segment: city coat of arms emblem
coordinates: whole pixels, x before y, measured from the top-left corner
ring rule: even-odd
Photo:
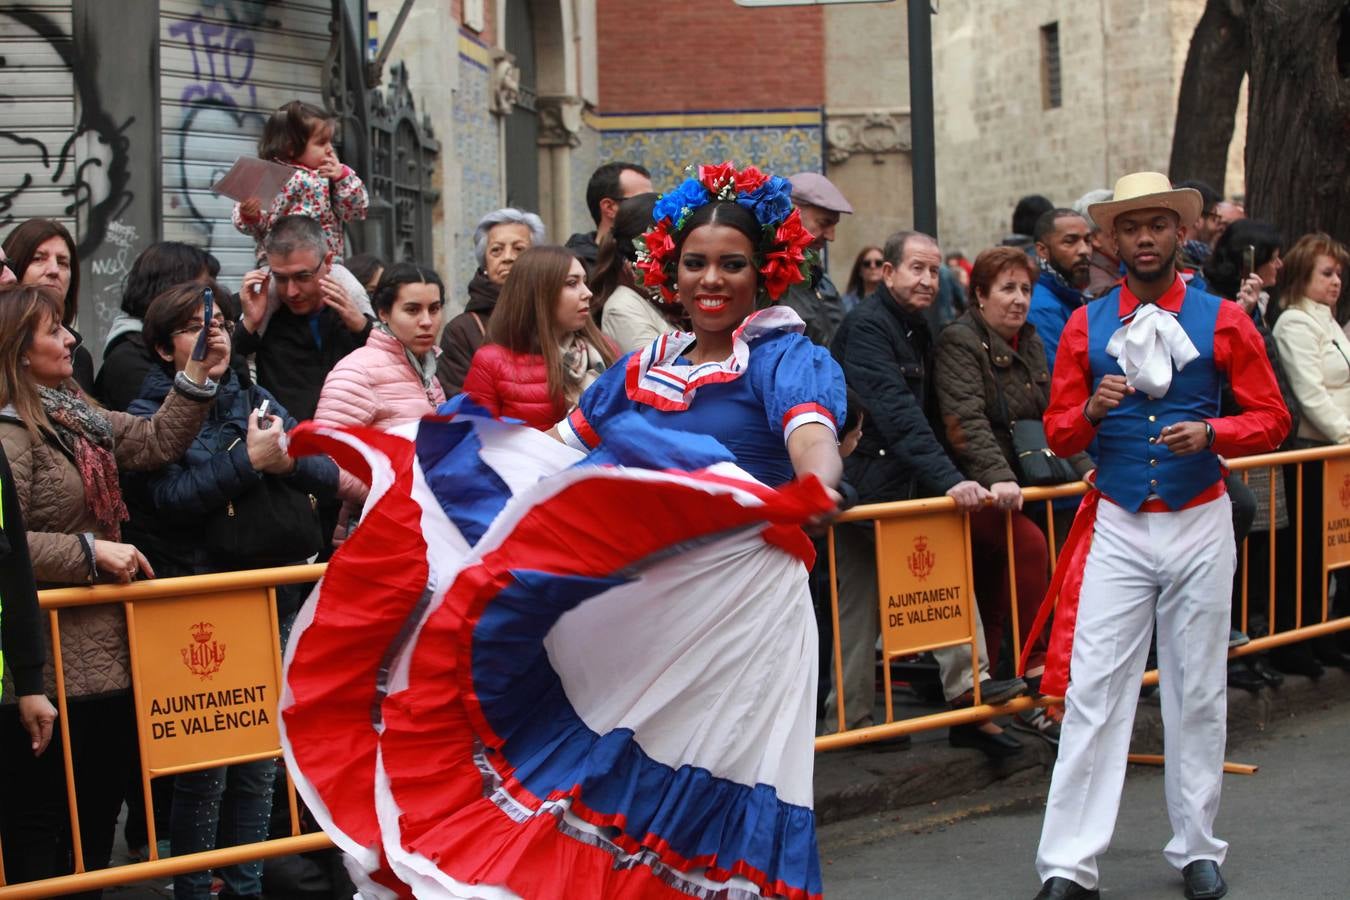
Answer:
[[[914,577],[920,580],[926,580],[933,570],[935,563],[935,554],[928,547],[928,540],[926,536],[921,535],[914,538],[914,550],[908,557],[907,561],[909,570]]]
[[[209,680],[220,669],[225,657],[226,645],[213,640],[214,627],[212,623],[199,622],[189,628],[194,641],[180,650],[184,664],[190,671],[204,681]]]

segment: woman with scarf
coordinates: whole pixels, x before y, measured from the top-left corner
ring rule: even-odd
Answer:
[[[475,354],[463,387],[470,398],[496,416],[518,419],[539,430],[547,430],[576,406],[581,394],[617,357],[612,342],[600,332],[590,315],[591,292],[587,286],[584,266],[570,251],[554,246],[527,249],[514,265],[487,331],[487,341]]]
[[[433,413],[446,397],[436,378],[437,360],[442,351],[436,344],[444,316],[444,286],[438,275],[430,269],[406,262],[387,268],[372,298],[378,321],[363,346],[343,358],[326,377],[313,419],[322,424],[342,426],[362,426],[386,430]],[[339,495],[349,503],[359,504],[366,496],[366,485],[344,470],[340,476]]]
[[[605,334],[613,340],[621,353],[640,349],[664,333],[681,329],[686,318],[680,304],[642,290],[636,280],[637,247],[634,243],[650,225],[657,194],[645,193],[621,201],[612,229],[601,239],[596,265],[588,284],[593,293],[592,306],[593,314]]]
[[[463,313],[450,320],[440,340],[441,354],[437,368],[437,376],[446,395],[452,396],[461,392],[475,352],[486,340],[487,328],[500,293],[513,264],[524,251],[545,241],[546,232],[542,220],[533,213],[507,207],[487,214],[479,222],[474,233],[474,246],[478,267],[468,286],[468,299]]]
[[[128,514],[118,482],[119,470],[155,470],[180,457],[203,423],[216,387],[207,372],[229,354],[229,343],[213,336],[204,342],[200,360],[191,361],[175,379],[170,397],[151,420],[102,409],[91,403],[72,378],[75,337],[64,325],[62,297],[47,286],[26,285],[0,290],[0,441],[9,460],[26,524],[34,571],[40,586],[88,584],[101,581],[126,582],[155,574],[140,549],[121,540],[121,524]],[[100,605],[62,611],[59,618],[75,789],[80,801],[80,836],[86,870],[108,865],[116,822],[131,771],[135,743],[125,620],[116,606]],[[66,794],[61,751],[33,758],[27,734],[0,734],[0,766],[10,793],[0,799],[0,840],[4,847],[7,879],[12,882],[48,877],[69,871]],[[6,683],[3,703],[13,703],[12,688]],[[48,659],[47,690],[55,692]]]

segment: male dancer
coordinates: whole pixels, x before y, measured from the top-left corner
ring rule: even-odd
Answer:
[[[1139,686],[1156,617],[1166,761],[1165,789],[1173,836],[1163,856],[1184,874],[1186,898],[1219,898],[1228,891],[1219,870],[1227,845],[1212,834],[1219,802],[1226,733],[1226,657],[1235,544],[1221,458],[1269,451],[1281,442],[1291,424],[1258,333],[1237,305],[1186,286],[1175,270],[1176,248],[1199,213],[1201,197],[1194,189],[1175,190],[1161,173],[1135,173],[1118,180],[1112,200],[1088,208],[1097,225],[1114,233],[1127,274],[1123,285],[1072,313],[1062,335],[1045,422],[1049,446],[1062,457],[1084,450],[1096,436],[1099,450],[1095,485],[1078,513],[1048,605],[1062,582],[1075,584],[1074,565],[1081,573],[1081,597],[1061,596],[1042,691],[1055,694],[1069,675],[1061,743],[1052,779],[1037,860],[1043,886],[1036,900],[1098,898],[1096,857],[1108,847],[1117,816]],[[1220,418],[1219,387],[1226,377],[1243,412]]]

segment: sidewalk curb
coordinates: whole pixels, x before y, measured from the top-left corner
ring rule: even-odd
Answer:
[[[997,763],[988,761],[979,751],[950,748],[943,729],[931,734],[916,736],[911,750],[877,745],[818,753],[815,766],[815,814],[819,825],[902,807],[928,803],[968,793],[998,782],[1024,784],[1048,780],[1055,758],[1055,747],[1025,732],[1014,732],[1024,747],[1016,757]],[[1228,696],[1229,746],[1268,730],[1307,711],[1335,703],[1350,702],[1350,672],[1330,668],[1318,681],[1290,675],[1279,689],[1266,688],[1255,694],[1230,688]],[[1131,752],[1161,753],[1163,727],[1157,694],[1141,700],[1136,715]],[[1260,762],[1237,758],[1241,762]]]

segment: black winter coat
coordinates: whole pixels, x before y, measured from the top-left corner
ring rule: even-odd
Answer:
[[[502,287],[489,279],[485,271],[479,268],[467,287],[468,299],[464,311],[449,321],[440,339],[441,354],[437,362],[437,377],[447,398],[461,393],[475,353],[485,340],[486,329]]]
[[[153,364],[146,352],[143,338],[140,332],[128,332],[117,337],[105,350],[103,361],[95,381],[95,395],[105,407],[125,412],[139,396],[142,385]]]
[[[867,414],[859,447],[845,462],[845,479],[856,489],[862,502],[884,502],[941,495],[964,479],[941,443],[933,378],[933,340],[923,315],[904,312],[884,285],[867,297],[843,320],[830,349],[843,370],[847,384],[864,400]]]
[[[805,281],[792,285],[778,301],[779,305],[786,306],[797,312],[806,325],[805,336],[818,345],[829,347],[841,324],[844,314],[843,304],[837,288],[824,270],[818,267],[812,267],[810,277]]]
[[[43,668],[46,656],[36,586],[19,499],[5,454],[0,451],[0,604],[0,649],[3,653],[5,671],[13,679],[16,695],[21,696],[43,693]]]
[[[312,419],[325,379],[337,362],[354,350],[364,345],[373,322],[369,318],[362,332],[351,332],[334,310],[326,307],[317,314],[321,343],[317,347],[307,318],[293,314],[283,305],[274,312],[261,336],[250,334],[240,324],[234,335],[234,349],[241,355],[255,354],[257,383],[268,390],[284,408],[300,420]]]
[[[200,574],[221,570],[199,546],[200,521],[253,487],[264,476],[251,465],[246,448],[247,419],[264,399],[272,401],[268,412],[281,418],[288,432],[297,422],[264,388],[242,386],[232,371],[227,371],[205,423],[181,459],[156,473],[124,475],[122,488],[132,517],[124,531],[124,539],[144,552],[159,576]],[[299,459],[292,475],[284,476],[295,487],[329,503],[336,498],[338,477],[336,464],[328,457],[312,456]],[[172,387],[171,377],[164,366],[155,366],[145,380],[140,398],[133,402],[127,412],[148,418],[158,410]]]

